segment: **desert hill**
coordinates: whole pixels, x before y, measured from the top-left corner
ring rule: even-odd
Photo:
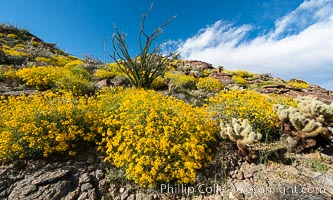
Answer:
[[[333,197],[333,155],[332,151],[333,135],[333,93],[328,90],[299,79],[284,80],[267,74],[257,74],[241,70],[230,70],[201,61],[175,59],[170,62],[164,75],[156,78],[149,89],[132,88],[128,76],[114,63],[104,63],[88,56],[82,60],[61,50],[25,30],[10,25],[0,24],[0,199],[185,199],[329,199]],[[180,183],[186,190],[176,191]],[[164,188],[168,183],[171,187]]]

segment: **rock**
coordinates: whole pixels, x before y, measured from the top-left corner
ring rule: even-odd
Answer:
[[[97,169],[95,173],[95,175],[96,179],[100,181],[101,180],[103,179],[105,174],[104,173],[101,169]]]
[[[19,162],[19,161],[8,164],[0,163],[0,171],[1,175],[0,186],[0,199],[14,200],[21,199],[61,199],[66,200],[89,199],[100,199],[102,194],[107,191],[108,183],[105,179],[100,179],[105,181],[99,182],[93,174],[99,174],[98,177],[105,177],[103,170],[105,167],[102,159],[95,159],[95,163],[87,163],[89,156],[85,155],[86,156],[78,156],[74,158],[68,158],[72,161],[64,160],[60,160],[50,162],[45,160],[27,160],[24,162]],[[93,172],[89,172],[88,168],[93,169]]]
[[[49,183],[51,183],[57,180],[58,179],[60,179],[70,173],[70,171],[68,170],[63,170],[59,169],[57,170],[52,172],[48,172],[41,175],[37,177],[32,180],[31,184],[36,185],[45,185]]]
[[[275,84],[273,85],[266,85],[262,87],[264,88],[286,88],[286,86],[282,84]]]
[[[244,179],[244,175],[242,171],[238,171],[237,175],[236,173],[236,178],[239,180],[243,180]]]
[[[195,70],[198,69],[206,70],[207,69],[214,69],[214,67],[212,66],[213,65],[202,61],[192,60],[187,60],[185,61],[184,62],[184,66],[188,66],[193,69]]]
[[[89,174],[87,173],[83,173],[85,174],[82,174],[79,180],[79,184],[89,183],[92,179],[91,178]]]
[[[244,200],[244,194],[241,193],[236,191],[232,191],[234,192],[230,192],[228,196],[230,200]]]
[[[100,81],[95,84],[95,86],[97,89],[101,89],[107,86],[108,86],[108,80],[106,79],[104,79]]]
[[[81,190],[82,192],[86,192],[94,188],[93,187],[91,184],[92,183],[85,183],[81,185]]]
[[[216,79],[220,82],[225,86],[231,84],[235,83],[234,82],[232,79],[232,75],[228,73],[221,73],[215,72],[217,73],[212,73],[208,76],[211,77],[212,77]]]
[[[111,84],[109,85],[117,87],[122,86],[129,84],[129,81],[126,77],[122,76],[118,76],[114,77],[111,81]]]
[[[36,93],[36,91],[34,90],[24,90],[22,91],[11,91],[5,92],[1,94],[0,95],[7,97],[10,96],[15,96],[26,95],[30,95]]]

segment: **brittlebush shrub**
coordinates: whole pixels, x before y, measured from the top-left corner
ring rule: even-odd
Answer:
[[[80,94],[84,94],[90,91],[92,87],[92,85],[89,80],[90,78],[90,74],[84,68],[79,66],[67,67],[39,66],[41,67],[24,68],[16,72],[16,75],[24,81],[26,85],[35,87],[38,90],[44,91],[50,89],[70,91],[75,94],[79,95]]]
[[[255,131],[267,136],[267,135],[275,133],[277,129],[278,118],[274,112],[272,107],[274,103],[269,97],[256,92],[251,90],[231,90],[227,91],[222,91],[213,97],[209,98],[208,110],[213,113],[213,114],[218,120],[222,120],[223,123],[231,123],[232,118],[241,119],[248,119]]]
[[[302,80],[291,79],[291,81],[290,79],[287,83],[287,86],[295,87],[297,88],[306,89],[310,87],[310,84]]]
[[[13,80],[17,78],[15,68],[12,66],[0,66],[0,81],[7,80]]]
[[[147,91],[139,89],[127,89],[125,90],[116,92],[112,90],[100,96],[106,118],[105,117],[104,122],[107,127],[107,132],[103,140],[102,144],[106,146],[106,161],[110,161],[116,166],[125,170],[128,179],[133,180],[141,186],[147,186],[151,187],[159,183],[173,182],[184,183],[194,183],[196,176],[196,171],[204,166],[204,164],[211,159],[211,154],[209,146],[210,142],[215,141],[214,136],[217,132],[217,127],[215,123],[207,112],[201,108],[195,108],[181,101],[171,97],[164,96],[151,90]]]
[[[177,87],[180,87],[186,89],[194,89],[195,87],[195,82],[196,80],[194,76],[190,75],[179,74],[167,72],[165,75],[165,79],[169,81],[169,84],[171,84]]]
[[[223,84],[220,83],[217,79],[210,77],[207,77],[203,78],[199,78],[199,79],[196,85],[198,89],[207,90],[205,91],[213,92],[217,92],[223,89]]]
[[[161,77],[156,77],[158,78],[154,79],[150,86],[151,89],[158,90],[167,88],[168,86],[165,81],[165,79]]]
[[[53,88],[58,80],[62,78],[63,72],[59,67],[47,66],[41,66],[39,67],[25,68],[21,69],[16,72],[16,75],[24,81],[26,85],[35,87],[36,89],[41,90],[45,90]]]
[[[99,79],[111,79],[115,77],[116,76],[126,76],[126,74],[122,72],[118,65],[115,63],[109,63],[101,68],[96,70],[94,74],[94,76],[98,78]]]
[[[59,94],[49,91],[31,96],[23,96],[3,98],[0,103],[0,160],[8,160],[10,159],[41,156],[47,157],[53,154],[64,154],[75,155],[77,149],[89,145],[93,145],[101,139],[97,138],[102,134],[101,118],[97,108],[97,103],[94,99],[86,97],[74,97],[71,93]]]
[[[233,74],[232,79],[235,83],[243,86],[247,86],[248,84],[248,82],[243,78],[240,76],[234,75]]]
[[[98,78],[99,79],[110,79],[115,77],[115,74],[112,72],[105,69],[97,69],[94,74],[94,76]]]

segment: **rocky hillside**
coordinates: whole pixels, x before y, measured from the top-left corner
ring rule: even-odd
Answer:
[[[176,60],[170,63],[164,76],[156,78],[149,91],[132,88],[128,79],[115,63],[104,64],[93,58],[79,59],[64,52],[52,44],[46,43],[27,31],[12,26],[0,24],[0,191],[0,199],[14,200],[19,199],[143,199],[333,199],[333,92],[299,79],[284,80],[267,74],[257,74],[241,70],[233,71],[200,61]],[[169,137],[163,137],[166,132]]]

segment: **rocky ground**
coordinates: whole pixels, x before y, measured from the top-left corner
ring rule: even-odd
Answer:
[[[332,152],[326,152],[322,153],[317,152],[303,155],[285,154],[285,163],[279,162],[268,159],[264,164],[240,162],[228,172],[224,183],[220,180],[207,180],[194,186],[182,185],[162,185],[157,187],[153,190],[141,189],[124,179],[121,180],[121,176],[113,177],[110,171],[110,166],[103,162],[102,156],[91,153],[73,158],[60,158],[53,160],[21,160],[10,163],[2,163],[0,167],[0,199],[8,200],[27,199],[81,200],[86,199],[110,199],[129,200],[140,199],[144,200],[155,199],[203,199],[207,200],[214,199],[284,199],[309,199],[318,200],[333,199],[333,161]]]

